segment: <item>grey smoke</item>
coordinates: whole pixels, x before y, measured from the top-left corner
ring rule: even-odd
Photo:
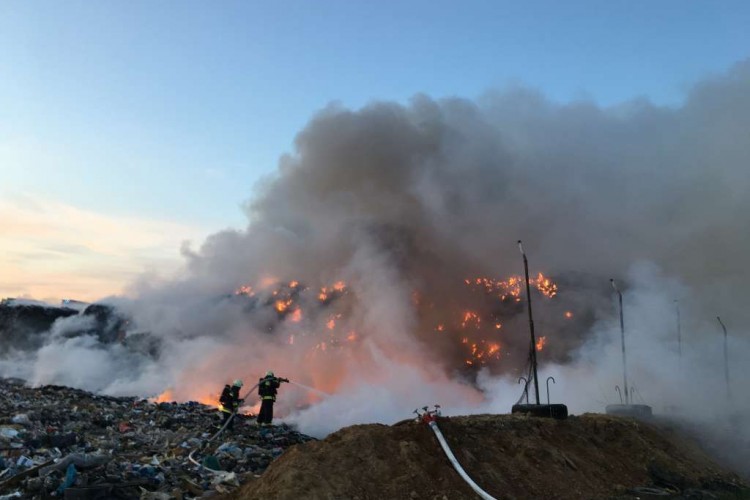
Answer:
[[[356,112],[333,105],[316,115],[295,141],[296,152],[281,159],[277,174],[264,182],[246,206],[251,223],[246,231],[217,233],[189,257],[189,278],[221,288],[268,273],[313,282],[336,277],[358,249],[369,247],[406,273],[399,278],[409,285],[479,273],[503,276],[520,271],[513,241],[523,237],[533,262],[553,275],[574,270],[610,277],[621,275],[634,261],[649,260],[701,292],[701,306],[745,322],[750,319],[741,299],[749,273],[742,260],[750,246],[748,228],[750,143],[745,139],[750,121],[750,63],[742,63],[725,75],[697,84],[679,109],[661,108],[638,100],[613,109],[603,109],[589,102],[560,105],[526,89],[488,95],[478,100],[414,98],[410,104],[374,103]],[[441,277],[426,277],[422,267],[439,266]]]
[[[277,172],[261,182],[245,206],[249,226],[212,235],[198,248],[184,247],[185,267],[181,277],[165,282],[146,277],[131,286],[131,299],[112,299],[142,329],[164,342],[160,357],[152,361],[100,345],[91,360],[69,371],[70,361],[57,363],[49,353],[59,349],[61,360],[79,359],[87,344],[53,337],[28,366],[28,378],[37,383],[67,383],[112,393],[153,395],[170,386],[179,399],[218,391],[223,383],[239,376],[251,379],[269,368],[298,381],[337,393],[323,402],[287,385],[279,409],[312,432],[323,434],[348,423],[406,419],[415,406],[435,402],[452,405],[453,411],[508,411],[521,389],[514,383],[528,340],[524,314],[508,309],[500,339],[505,358],[471,378],[461,366],[465,354],[455,337],[437,334],[432,327],[450,311],[466,308],[475,298],[462,283],[472,276],[506,277],[523,271],[515,240],[523,238],[534,274],[540,270],[560,281],[559,299],[536,299],[540,330],[549,339],[548,355],[541,356],[543,371],[559,380],[552,390],[571,404],[571,411],[601,411],[605,404],[615,402],[614,384],[620,384],[619,333],[608,278],[620,278],[625,287],[631,368],[639,396],[661,408],[678,406],[695,418],[709,418],[705,409],[723,405],[720,336],[712,322],[719,313],[731,329],[735,367],[747,360],[747,290],[750,247],[750,140],[750,62],[742,62],[723,74],[696,84],[679,108],[659,107],[642,98],[608,109],[589,102],[555,103],[524,87],[488,93],[477,100],[415,96],[407,105],[378,101],[356,111],[332,104],[314,116],[296,138],[293,152],[281,158]],[[270,276],[285,282],[298,279],[312,290],[344,279],[352,293],[326,310],[313,311],[297,324],[284,319],[269,331],[270,313],[248,313],[231,301],[213,300],[245,284],[256,284]],[[335,312],[343,329],[357,332],[357,341],[334,353],[314,349],[326,336],[325,322]],[[681,366],[676,362],[674,299],[681,302],[685,348]],[[745,392],[735,391],[734,408],[750,408]],[[566,325],[561,313],[569,307],[582,317]],[[18,362],[4,361],[2,373],[23,371]]]

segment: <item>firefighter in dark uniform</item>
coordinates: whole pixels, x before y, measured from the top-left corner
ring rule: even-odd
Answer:
[[[290,382],[286,378],[275,377],[273,371],[268,371],[265,377],[259,380],[258,388],[258,392],[261,399],[261,408],[257,418],[258,425],[271,425],[273,417],[273,406],[276,399],[277,390],[282,382]]]
[[[223,427],[234,413],[236,413],[240,405],[244,400],[240,398],[240,389],[243,385],[242,380],[236,379],[231,386],[229,384],[225,385],[219,400],[220,404],[218,409],[222,412],[223,418],[221,426]],[[234,418],[229,423],[227,427],[228,430],[233,430]]]

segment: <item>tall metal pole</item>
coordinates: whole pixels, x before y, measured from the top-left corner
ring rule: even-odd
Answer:
[[[522,241],[518,240],[519,249],[523,257],[524,265],[526,287],[528,311],[531,342],[531,360],[533,372],[534,383],[536,402],[537,406],[540,403],[537,370],[537,353],[532,309],[528,263],[527,258],[522,246]]]
[[[675,299],[676,318],[677,324],[677,335],[678,351],[679,363],[681,367],[681,319],[679,306],[679,302]]]
[[[719,316],[716,317],[723,330],[724,336],[724,351],[725,373],[725,379],[727,391],[727,396],[731,397],[730,382],[729,375],[728,352],[727,330]]]
[[[617,293],[619,299],[621,339],[623,366],[623,377],[625,397],[625,405],[629,404],[629,395],[627,377],[627,366],[626,359],[625,338],[624,321],[623,308],[623,301],[621,292],[617,287],[614,279],[610,279],[612,286]]]

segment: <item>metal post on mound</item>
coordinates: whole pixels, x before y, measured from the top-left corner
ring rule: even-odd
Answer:
[[[723,348],[724,354],[725,376],[727,395],[728,398],[731,398],[730,379],[729,375],[728,352],[728,341],[727,330],[724,324],[719,316],[716,317],[723,330],[724,338],[724,344]]]
[[[521,240],[518,240],[518,246],[523,258],[524,266],[526,291],[527,295],[527,306],[529,321],[531,348],[531,361],[533,374],[536,404],[540,404],[537,370],[537,352],[531,300],[530,283],[528,265],[528,260],[523,248]]]
[[[624,383],[625,405],[629,404],[629,396],[627,374],[626,352],[625,343],[624,317],[623,308],[623,300],[622,295],[616,284],[614,279],[610,279],[611,285],[618,295],[619,303],[619,313],[621,336],[621,345],[623,364],[623,379]]]
[[[518,239],[518,246],[523,258],[527,299],[527,303],[530,333],[530,340],[529,359],[531,367],[531,373],[528,375],[533,378],[535,394],[536,399],[534,404],[528,404],[528,386],[531,380],[528,380],[525,385],[524,392],[526,399],[526,404],[521,404],[523,397],[512,407],[511,412],[542,417],[548,417],[562,420],[568,418],[568,409],[566,405],[562,404],[549,404],[549,395],[547,404],[540,403],[537,363],[537,351],[531,300],[531,294],[528,261],[522,245],[522,241]]]
[[[622,394],[619,387],[614,386],[620,395],[621,404],[613,404],[605,406],[605,412],[610,415],[626,416],[644,419],[649,419],[652,415],[652,408],[646,404],[634,404],[634,388],[628,389],[628,378],[625,339],[623,300],[622,294],[614,279],[610,279],[610,283],[618,295],[620,328],[621,336],[621,346],[623,365],[623,388],[625,403],[622,404]]]
[[[678,357],[679,368],[681,371],[681,359],[682,355],[681,346],[681,318],[680,314],[679,301],[676,299],[674,300],[676,313],[677,331],[677,335]]]

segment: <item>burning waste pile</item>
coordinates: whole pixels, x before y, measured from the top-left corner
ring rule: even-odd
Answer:
[[[46,498],[53,496],[76,499],[143,498],[162,499],[201,498],[233,490],[247,478],[259,474],[289,446],[312,439],[285,425],[267,428],[251,425],[247,415],[237,414],[233,432],[224,431],[214,443],[206,443],[216,433],[218,420],[216,408],[197,403],[155,402],[133,398],[104,396],[59,386],[25,387],[20,380],[0,379],[0,471],[0,498]],[[198,465],[189,459],[191,451],[202,461],[204,465]]]

